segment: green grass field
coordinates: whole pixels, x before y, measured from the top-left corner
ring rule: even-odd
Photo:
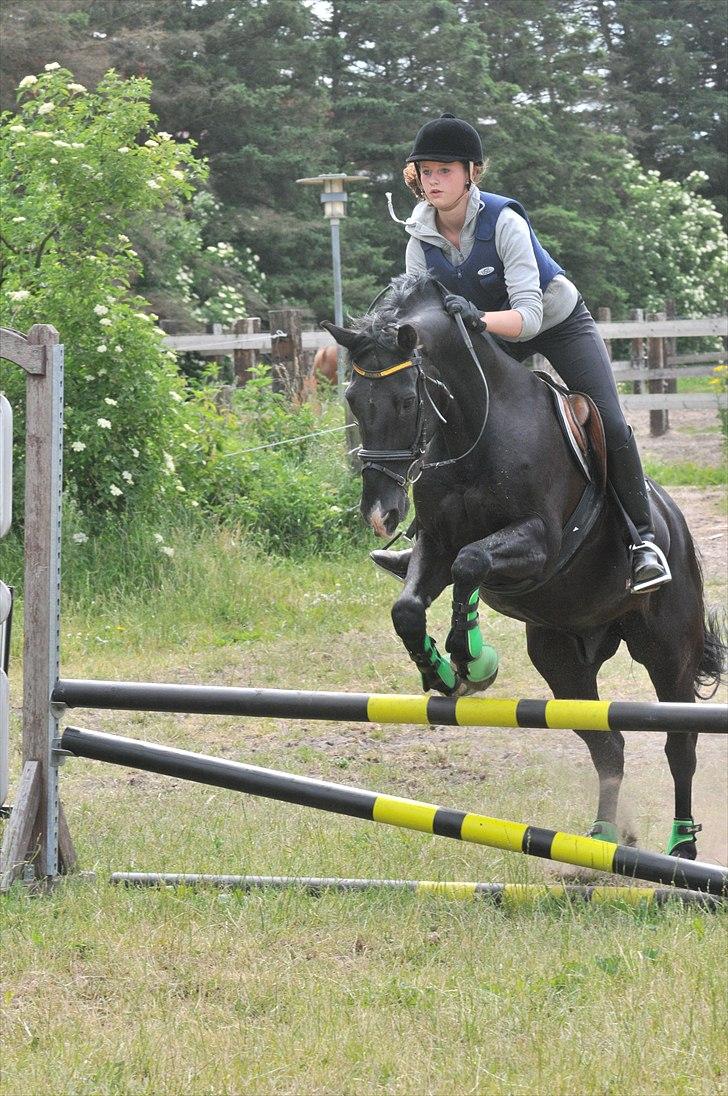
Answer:
[[[618,905],[494,909],[486,903],[397,894],[325,895],[124,890],[107,884],[111,870],[302,874],[525,882],[560,879],[558,865],[521,857],[81,760],[70,760],[62,770],[62,793],[83,870],[45,897],[33,897],[18,886],[3,904],[3,1093],[8,1096],[139,1094],[349,1093],[682,1094],[726,1092],[726,916],[673,908],[655,911]],[[89,566],[69,559],[70,589],[63,617],[62,663],[65,676],[417,692],[417,677],[393,634],[388,613],[397,587],[360,557],[271,563],[230,534],[200,537],[179,531],[170,565],[150,586],[127,556],[95,563],[115,576],[106,593],[85,593],[72,574]],[[73,723],[484,813],[579,832],[592,822],[596,783],[584,748],[570,732],[489,731],[78,711]],[[663,848],[672,813],[669,775],[658,735],[630,739],[624,819],[648,848]],[[696,813],[707,826],[701,851],[705,858],[725,850],[724,742],[701,743]],[[547,696],[526,657],[522,626],[485,611],[487,632],[504,657],[494,696]],[[650,697],[644,673],[622,651],[603,672],[604,698]],[[431,610],[432,631],[444,638],[449,610],[444,602]],[[20,689],[17,657],[10,682],[16,708]]]

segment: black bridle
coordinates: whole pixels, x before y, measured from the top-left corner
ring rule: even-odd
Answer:
[[[429,463],[423,462],[427,443],[426,435],[425,398],[429,402],[436,415],[443,423],[447,421],[434,402],[428,388],[428,384],[433,384],[443,389],[451,400],[452,395],[446,385],[441,381],[428,375],[424,369],[421,351],[416,347],[410,359],[387,368],[374,371],[362,369],[352,362],[352,369],[360,376],[372,379],[382,379],[409,368],[416,369],[416,392],[418,401],[413,442],[408,450],[374,450],[359,448],[357,454],[362,462],[362,472],[368,468],[384,473],[405,489],[409,483],[414,483],[424,471],[455,464],[469,456],[478,445],[484,433],[489,413],[490,395],[486,378],[461,315],[456,312],[454,319],[484,387],[486,404],[482,425],[476,439],[465,452],[456,457]],[[410,462],[404,475],[393,471],[388,464]],[[442,294],[448,291],[438,282],[433,282]],[[372,304],[376,302],[385,290],[380,293]]]

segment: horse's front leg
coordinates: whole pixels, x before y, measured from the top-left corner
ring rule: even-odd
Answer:
[[[484,641],[479,627],[477,609],[481,584],[515,582],[539,575],[545,567],[548,557],[548,536],[545,521],[535,516],[526,520],[506,526],[485,538],[465,546],[459,553],[452,567],[453,591],[453,608],[451,629],[446,642],[446,648],[459,675],[463,680],[482,689],[487,688],[495,678],[498,665],[496,650]]]
[[[449,696],[458,686],[458,679],[448,660],[440,654],[433,639],[427,633],[426,611],[451,580],[450,567],[451,559],[443,558],[442,551],[424,532],[418,539],[414,547],[402,593],[392,607],[392,618],[395,629],[409,654],[421,672],[423,691],[435,689]]]

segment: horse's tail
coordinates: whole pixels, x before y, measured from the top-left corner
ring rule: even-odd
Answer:
[[[704,640],[702,657],[694,678],[695,696],[701,699],[710,699],[715,693],[725,677],[726,665],[728,657],[728,645],[726,641],[726,622],[725,613],[716,609],[706,608],[704,614]],[[701,688],[711,688],[707,694],[701,692]]]

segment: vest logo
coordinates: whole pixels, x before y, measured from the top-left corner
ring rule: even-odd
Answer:
[[[486,276],[494,273],[495,269],[493,266],[485,266],[477,271],[478,276]]]

